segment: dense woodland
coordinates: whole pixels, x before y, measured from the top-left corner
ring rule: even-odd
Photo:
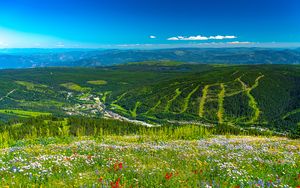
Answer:
[[[264,131],[264,132],[253,129],[245,130],[232,126],[227,125],[207,127],[196,125],[182,125],[180,126],[172,124],[158,127],[148,127],[137,125],[133,123],[111,119],[99,118],[94,118],[72,117],[68,118],[49,116],[38,116],[38,117],[20,120],[11,120],[7,123],[0,126],[0,139],[1,147],[16,146],[19,144],[19,140],[35,140],[54,137],[61,138],[66,138],[87,136],[91,136],[100,139],[105,136],[138,136],[142,137],[144,136],[150,139],[163,140],[179,139],[188,140],[204,138],[214,134],[223,135],[254,135],[275,136],[277,135],[270,131]]]
[[[70,109],[84,115],[83,120],[89,117],[97,118],[102,117],[101,112],[95,114],[88,112],[93,110],[94,98],[99,97],[102,105],[106,105],[104,109],[109,110],[131,119],[135,119],[158,125],[169,126],[177,126],[183,124],[212,125],[218,128],[211,132],[229,133],[234,132],[272,132],[272,134],[281,134],[299,138],[300,106],[300,67],[295,65],[250,65],[236,66],[222,65],[188,64],[176,62],[145,62],[101,68],[44,68],[13,70],[2,70],[0,76],[0,115],[2,124],[10,124],[11,120],[25,121],[26,127],[30,126],[27,120],[42,115],[50,115],[67,118],[69,123],[73,120],[68,114],[66,109]],[[84,134],[91,134],[90,128],[94,130],[93,135],[100,132],[93,129],[88,119],[77,125],[85,129]],[[127,134],[133,132],[116,131],[122,128],[108,128],[116,134]],[[120,122],[113,120],[108,124],[115,124],[119,127],[127,122]],[[102,125],[101,120],[97,120],[94,126]],[[70,133],[75,135],[76,131],[70,126]],[[52,132],[53,137],[59,133]],[[39,121],[37,117],[33,121]]]

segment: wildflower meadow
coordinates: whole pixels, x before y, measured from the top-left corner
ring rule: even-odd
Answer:
[[[87,136],[75,137],[53,137],[30,140],[21,140],[15,143],[15,146],[1,149],[0,160],[1,187],[105,187],[109,188],[142,187],[260,187],[300,187],[300,141],[279,137],[228,136],[210,136],[199,139],[190,139],[156,140],[139,135],[117,136],[112,136],[98,137]]]

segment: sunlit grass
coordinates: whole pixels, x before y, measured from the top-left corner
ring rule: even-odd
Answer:
[[[0,109],[0,113],[2,114],[6,114],[15,115],[21,117],[35,117],[43,115],[51,115],[51,113],[41,112],[27,111],[21,110],[5,109]]]
[[[107,81],[103,80],[96,80],[92,81],[87,81],[88,84],[97,85],[106,85],[107,83]]]
[[[80,85],[70,82],[68,83],[60,84],[61,86],[66,88],[67,89],[79,92],[85,92],[90,90],[90,88],[86,87],[81,87]]]
[[[196,140],[179,140],[155,141],[146,136],[137,136],[115,136],[93,137],[63,138],[51,138],[19,141],[17,145],[2,150],[0,156],[0,173],[2,177],[1,186],[15,186],[72,187],[78,187],[82,186],[93,187],[205,187],[209,186],[216,187],[295,187],[300,184],[299,170],[300,164],[300,140],[289,140],[285,138],[269,137],[230,136],[226,137],[220,136]]]

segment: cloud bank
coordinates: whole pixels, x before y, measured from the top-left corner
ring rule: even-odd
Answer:
[[[234,41],[232,42],[228,42],[228,44],[251,44],[251,42],[245,41],[240,42],[242,41]]]
[[[187,37],[181,36],[171,37],[166,40],[175,41],[180,41],[178,40],[187,41],[191,41],[212,40],[217,40],[230,39],[234,39],[238,37],[232,35],[228,35],[222,36],[223,35],[209,36],[210,37],[198,35],[196,36],[191,36]]]

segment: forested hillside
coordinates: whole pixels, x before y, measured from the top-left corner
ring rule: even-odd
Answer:
[[[68,116],[70,115],[100,117],[104,116],[117,119],[139,120],[153,125],[182,124],[199,124],[209,126],[226,126],[237,127],[242,130],[247,131],[251,130],[272,131],[277,134],[287,134],[295,137],[299,136],[300,108],[300,67],[295,65],[250,65],[236,66],[222,65],[188,64],[176,62],[162,61],[164,62],[147,62],[100,68],[41,68],[21,70],[2,70],[0,76],[0,116],[3,121],[47,115]]]

